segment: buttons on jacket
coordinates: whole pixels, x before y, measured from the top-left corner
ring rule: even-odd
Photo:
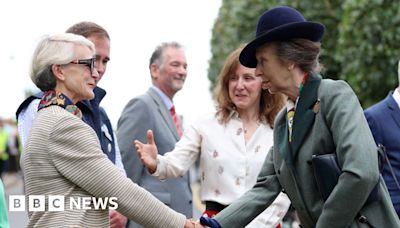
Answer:
[[[361,223],[367,223],[368,221],[369,220],[365,217],[367,216],[361,215],[358,217],[358,221]]]
[[[108,152],[111,153],[112,151],[112,147],[111,143],[108,143]]]

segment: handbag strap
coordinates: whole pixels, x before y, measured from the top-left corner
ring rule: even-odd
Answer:
[[[392,167],[389,159],[387,155],[385,146],[381,145],[383,144],[378,144],[378,152],[380,156],[383,160],[383,161],[387,163],[391,174],[395,182],[398,189],[400,190],[400,185],[398,181],[394,171]],[[383,166],[383,164],[382,163],[381,170]]]

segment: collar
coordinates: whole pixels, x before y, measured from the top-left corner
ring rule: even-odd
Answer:
[[[106,91],[100,87],[95,87],[93,91],[95,95],[95,97],[91,100],[87,100],[79,101],[77,104],[78,107],[82,108],[81,105],[85,106],[91,110],[93,107],[93,105],[98,106],[99,106],[100,103],[105,96],[106,95]]]
[[[237,110],[231,110],[231,111],[228,118],[230,120],[237,120],[241,122],[242,122],[242,121]],[[258,120],[258,123],[266,124],[269,126],[270,126],[267,122],[262,119]]]
[[[55,90],[51,90],[44,92],[39,104],[38,110],[54,105],[64,108],[66,111],[82,119],[82,113],[80,109],[65,95],[60,92],[56,92]]]
[[[297,102],[298,104],[298,98],[300,97],[297,97],[296,102],[291,101],[293,100],[288,99],[286,105],[287,111],[291,110],[292,109],[296,110],[294,109],[296,109]]]
[[[400,89],[398,88],[396,89],[395,90],[392,95],[395,101],[399,107],[400,109]]]
[[[100,103],[105,96],[106,95],[106,91],[100,87],[98,87],[96,86],[93,91],[95,95],[95,98],[92,100],[96,100],[97,103]]]
[[[152,84],[151,89],[152,89],[156,91],[157,93],[161,98],[163,102],[169,111],[172,108],[173,104],[172,100],[163,92],[157,87],[153,85]]]

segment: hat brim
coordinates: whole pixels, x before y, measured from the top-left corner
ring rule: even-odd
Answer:
[[[246,45],[240,54],[239,60],[242,65],[246,67],[253,68],[257,67],[256,49],[268,42],[279,41],[286,41],[291,39],[300,38],[307,39],[315,42],[319,42],[322,38],[324,34],[325,28],[323,24],[312,22],[296,22],[274,28],[263,34],[258,36],[252,41]]]

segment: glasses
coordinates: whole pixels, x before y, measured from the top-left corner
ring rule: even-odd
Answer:
[[[96,58],[91,58],[89,59],[84,59],[78,60],[74,60],[69,63],[74,64],[80,64],[88,66],[92,74],[94,72],[96,65]]]

